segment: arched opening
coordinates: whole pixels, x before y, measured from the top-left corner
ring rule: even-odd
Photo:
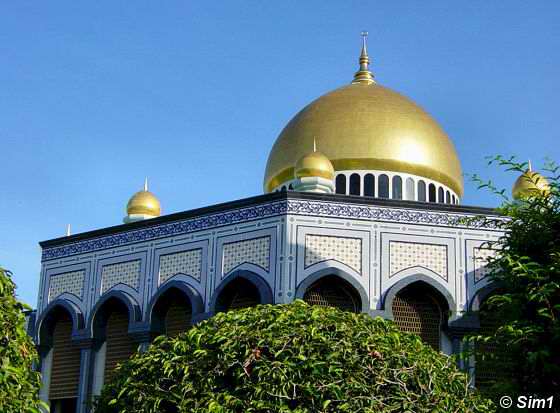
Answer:
[[[80,376],[81,351],[71,340],[73,324],[71,315],[64,309],[57,307],[54,311],[50,322],[50,326],[52,341],[52,362],[50,370],[49,399],[51,411],[75,411],[78,395]]]
[[[444,189],[441,187],[439,187],[438,190],[438,202],[440,203],[444,203]]]
[[[379,176],[378,181],[378,197],[381,198],[389,198],[389,179],[387,175],[383,174]]]
[[[294,189],[293,185],[291,182],[288,187],[288,188],[290,191]]]
[[[489,341],[485,343],[477,343],[477,347],[475,363],[475,379],[476,387],[483,390],[489,390],[496,382],[511,378],[512,372],[512,363],[505,355],[508,353],[493,341]],[[480,329],[480,334],[486,336],[494,334],[501,323],[502,315],[488,304],[488,299],[498,291],[494,291],[482,301],[479,311]]]
[[[426,202],[426,185],[425,181],[421,180],[418,183],[418,201],[425,202]]]
[[[429,202],[436,202],[436,188],[434,184],[432,183],[430,184],[429,185]]]
[[[447,190],[446,193],[446,197],[445,202],[448,204],[452,203],[451,202],[451,196],[449,190]]]
[[[360,195],[361,188],[360,187],[360,181],[361,179],[359,174],[353,173],[350,177],[350,195]]]
[[[286,184],[285,186],[284,184],[281,188],[281,192],[286,192],[287,190]]]
[[[396,175],[392,177],[392,199],[402,199],[402,179],[400,176]]]
[[[360,312],[362,308],[361,298],[359,294],[351,284],[339,277],[334,275],[328,275],[321,278],[308,287],[303,296],[304,301],[311,305],[326,306],[335,307],[345,311]]]
[[[152,316],[157,331],[170,337],[174,337],[187,330],[192,326],[192,312],[193,314],[192,304],[188,296],[177,288],[170,288],[158,298],[153,310]]]
[[[224,289],[220,293],[216,301],[216,312],[222,312],[255,306],[261,303],[259,290],[252,282],[244,278],[240,277],[228,283]]]
[[[402,331],[414,333],[420,336],[423,341],[438,351],[441,346],[441,335],[443,322],[447,319],[448,309],[447,304],[437,291],[423,282],[416,282],[405,287],[396,294],[392,303],[392,307],[393,319]]]
[[[96,369],[102,367],[103,375],[102,383],[107,383],[110,379],[117,366],[127,360],[137,349],[137,345],[128,333],[129,319],[129,312],[127,307],[119,298],[111,297],[105,301],[97,311],[93,322],[94,334],[103,342],[97,353],[98,359]]]
[[[346,177],[344,174],[340,174],[336,176],[335,186],[335,190],[336,194],[346,194]]]
[[[364,196],[374,197],[375,195],[375,179],[373,174],[366,174],[364,178]]]
[[[407,200],[414,201],[415,199],[415,187],[414,180],[410,177],[406,179],[406,185],[405,183],[406,188],[405,193],[405,199]]]

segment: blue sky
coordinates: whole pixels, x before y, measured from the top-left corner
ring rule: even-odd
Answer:
[[[20,298],[34,306],[39,282],[40,252],[37,242],[63,235],[68,222],[75,233],[121,223],[127,198],[142,186],[145,175],[150,178],[151,189],[160,199],[165,214],[260,194],[267,155],[278,133],[296,112],[320,95],[350,81],[357,66],[361,30],[368,30],[372,67],[378,81],[408,96],[432,113],[454,141],[465,173],[478,173],[509,189],[515,177],[486,166],[485,156],[499,154],[530,158],[537,167],[546,156],[560,161],[559,105],[560,87],[560,1],[454,1],[321,1],[133,2],[49,2],[21,1],[4,3],[0,15],[0,151],[2,162],[0,177],[0,265],[14,271]],[[495,206],[499,201],[466,180],[465,205]]]

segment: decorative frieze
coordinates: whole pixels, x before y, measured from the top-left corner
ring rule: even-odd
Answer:
[[[290,199],[263,204],[197,217],[176,222],[159,224],[142,229],[123,232],[85,240],[69,244],[43,249],[42,260],[47,260],[104,249],[113,248],[132,243],[143,242],[165,237],[175,236],[211,228],[275,216],[287,214],[321,216],[325,217],[418,224],[464,228],[499,229],[499,222],[505,218],[497,217],[490,217],[486,219],[474,219],[474,214],[453,213],[442,211],[419,210],[393,207],[365,205],[311,200]]]
[[[77,270],[79,271],[74,271],[57,274],[50,276],[49,283],[48,301],[51,301],[63,293],[70,293],[83,300],[83,295],[85,276],[85,270]]]
[[[228,243],[223,244],[222,261],[222,274],[226,274],[236,267],[244,263],[250,263],[260,267],[268,272],[270,268],[270,236],[262,237]]]
[[[475,282],[479,281],[486,277],[489,273],[489,270],[487,266],[489,259],[496,256],[496,250],[492,249],[488,247],[475,247],[473,249],[472,260],[473,258],[474,276]]]
[[[161,255],[159,261],[159,284],[161,284],[176,274],[184,274],[192,277],[199,281],[200,281],[202,273],[202,249],[200,248],[190,250]]]
[[[140,275],[141,260],[132,260],[130,261],[105,265],[102,269],[102,273],[101,292],[102,294],[117,284],[122,284],[127,285],[138,291]]]
[[[331,260],[339,261],[353,269],[360,274],[362,273],[362,238],[341,237],[322,235],[306,234],[305,239],[305,268],[322,261]]]
[[[444,280],[448,281],[448,267],[447,246],[438,244],[418,243],[395,241],[389,241],[389,276],[391,277],[405,269],[418,266],[426,268],[441,276]]]

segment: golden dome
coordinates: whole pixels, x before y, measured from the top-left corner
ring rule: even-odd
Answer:
[[[356,74],[353,83],[335,90],[319,98],[300,111],[284,128],[277,139],[269,155],[264,180],[264,191],[269,192],[294,176],[294,161],[304,156],[315,136],[318,145],[337,171],[346,170],[381,170],[408,173],[437,181],[449,187],[462,197],[463,191],[463,180],[461,166],[453,143],[434,119],[420,107],[409,99],[390,89],[375,83],[372,76],[366,77],[368,59],[363,47],[360,59],[360,70]]]
[[[147,179],[143,190],[138,192],[137,192],[132,196],[128,202],[126,209],[127,215],[148,215],[154,217],[161,216],[161,208],[160,203],[156,196],[152,193],[148,191]]]
[[[529,165],[529,169],[518,177],[512,188],[512,195],[514,199],[519,200],[541,193],[546,193],[550,192],[550,186],[546,178],[537,172],[532,171]]]
[[[331,180],[334,179],[335,174],[333,166],[327,157],[319,152],[315,151],[301,157],[296,163],[295,168],[295,178],[310,177],[320,177]]]

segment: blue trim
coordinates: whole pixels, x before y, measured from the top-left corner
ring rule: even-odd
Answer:
[[[322,278],[329,276],[335,276],[340,278],[350,285],[355,291],[360,298],[360,312],[368,312],[369,308],[369,299],[367,293],[361,284],[357,281],[355,277],[344,271],[338,268],[332,267],[324,268],[313,273],[308,276],[297,286],[295,296],[296,299],[303,299],[305,293],[310,286]]]
[[[72,335],[75,335],[77,331],[84,327],[84,317],[80,308],[74,303],[68,300],[57,298],[48,305],[43,311],[36,324],[36,339],[37,345],[50,345],[50,341],[51,337],[47,336],[48,332],[44,329],[51,326],[52,320],[51,316],[53,316],[57,308],[61,309],[64,311],[68,312],[72,319]]]
[[[392,305],[395,297],[400,290],[414,283],[419,282],[426,284],[440,294],[447,303],[448,309],[452,315],[455,311],[456,307],[455,301],[449,292],[437,281],[423,274],[414,274],[406,277],[391,286],[384,296],[383,301],[383,308],[387,318],[393,320]]]
[[[99,322],[103,323],[107,320],[99,320],[98,317],[106,318],[109,312],[104,308],[106,303],[110,300],[117,300],[124,304],[128,311],[129,319],[129,330],[135,330],[134,325],[139,323],[141,320],[141,312],[140,307],[134,298],[129,294],[125,292],[117,290],[110,290],[99,299],[93,308],[90,314],[87,325],[87,330],[88,338],[103,338],[104,332],[99,329],[100,326],[95,324]]]
[[[267,281],[263,277],[253,272],[246,270],[237,270],[230,273],[219,285],[214,292],[210,301],[210,313],[215,315],[217,301],[221,294],[228,285],[238,279],[243,279],[249,281],[257,288],[261,304],[272,304],[273,300],[273,293]]]

